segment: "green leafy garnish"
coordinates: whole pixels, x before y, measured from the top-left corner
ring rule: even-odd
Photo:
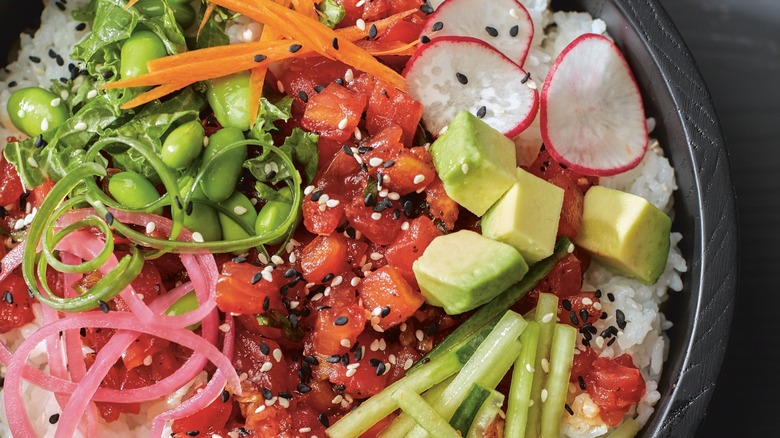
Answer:
[[[335,26],[339,24],[346,14],[346,11],[343,5],[333,0],[323,0],[317,7],[320,22],[325,25],[331,28],[335,28]]]

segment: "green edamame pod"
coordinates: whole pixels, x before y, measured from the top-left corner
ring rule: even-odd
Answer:
[[[167,51],[161,39],[151,31],[137,31],[123,44],[121,51],[121,57],[120,74],[123,79],[134,77],[148,72],[146,62],[167,56]]]
[[[169,167],[173,169],[183,169],[189,166],[195,158],[199,156],[203,148],[203,142],[205,131],[198,119],[185,123],[177,127],[168,134],[162,146],[161,155],[162,161]]]
[[[253,229],[257,218],[257,214],[253,205],[245,195],[239,192],[235,192],[229,198],[221,202],[220,205],[238,216],[241,222],[251,229]],[[236,240],[251,237],[246,231],[229,217],[219,212],[219,219],[222,230],[223,240]]]
[[[249,112],[249,100],[250,96],[249,89],[250,73],[246,71],[207,81],[207,99],[217,119],[223,127],[231,127],[246,131],[250,129],[251,118]]]
[[[198,302],[197,297],[194,291],[191,291],[180,298],[169,307],[166,313],[169,316],[175,316],[187,313],[196,310],[198,307]],[[200,321],[187,327],[188,330],[195,330],[200,327]]]
[[[278,193],[291,200],[289,202],[281,201],[269,201],[262,207],[257,216],[254,226],[256,236],[274,229],[279,228],[289,214],[292,207],[292,195],[289,187],[283,187]],[[269,242],[269,244],[278,244],[284,241],[285,237],[282,236]]]
[[[242,146],[223,154],[211,165],[207,168],[200,182],[200,187],[208,199],[219,203],[232,195],[235,190],[247,152],[246,146]],[[245,139],[239,128],[229,127],[218,131],[211,136],[203,156],[203,163],[208,162],[212,156],[225,147]]]
[[[207,205],[199,203],[193,200],[201,199],[205,201],[206,197],[200,187],[197,187],[193,193],[192,208],[190,214],[185,214],[183,226],[191,231],[200,233],[205,241],[217,241],[222,240],[222,232],[218,214],[213,208]],[[179,187],[182,194],[187,193],[193,185],[193,178],[187,176],[181,179],[179,183]]]
[[[196,16],[195,10],[189,2],[168,0],[168,4],[172,8],[177,23],[184,31],[194,24]],[[147,17],[159,17],[163,15],[165,11],[163,4],[163,0],[139,0],[134,6],[139,12]]]
[[[159,199],[160,195],[151,182],[144,176],[134,172],[126,171],[117,174],[111,177],[108,184],[108,190],[112,197],[118,202],[131,208],[141,208]],[[162,214],[162,207],[151,211],[155,214]]]
[[[30,137],[34,137],[44,132],[57,128],[68,119],[69,113],[61,98],[50,91],[39,87],[30,87],[17,90],[10,97],[7,104],[7,110],[10,118],[15,127]]]

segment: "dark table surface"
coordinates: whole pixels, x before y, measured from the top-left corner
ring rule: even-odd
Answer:
[[[740,281],[736,312],[727,355],[707,416],[699,429],[698,437],[760,437],[779,436],[777,421],[780,405],[780,375],[778,368],[780,345],[776,322],[780,316],[780,269],[777,249],[780,242],[780,84],[780,0],[661,0],[685,39],[699,66],[711,92],[726,135],[738,198],[740,243]]]

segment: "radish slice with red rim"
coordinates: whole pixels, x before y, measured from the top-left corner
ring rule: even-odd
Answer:
[[[404,72],[409,94],[424,105],[423,120],[427,129],[435,135],[445,128],[459,111],[464,110],[472,112],[491,126],[509,137],[516,135],[527,127],[533,120],[538,109],[538,93],[534,82],[524,70],[488,44],[475,38],[450,36],[437,38],[421,47],[409,61]]]
[[[562,52],[554,62],[542,89],[540,114],[541,132],[545,145],[556,160],[585,175],[608,176],[624,172],[638,165],[646,152],[648,141],[646,122],[641,94],[628,64],[617,46],[607,38],[596,34],[585,34],[572,41]]]
[[[431,39],[446,36],[470,36],[484,41],[498,50],[519,65],[523,65],[529,50],[534,32],[533,22],[526,8],[516,0],[447,0],[430,15],[423,30],[422,35]]]

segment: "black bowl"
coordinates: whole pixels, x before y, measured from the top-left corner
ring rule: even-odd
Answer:
[[[670,351],[658,389],[662,396],[653,415],[641,434],[645,437],[689,437],[694,435],[711,399],[720,367],[725,356],[737,285],[737,225],[735,197],[724,139],[710,96],[691,54],[669,17],[657,0],[552,0],[556,10],[585,10],[605,21],[610,33],[626,55],[642,90],[647,112],[659,122],[653,134],[659,139],[676,171],[679,189],[675,195],[674,229],[684,234],[680,247],[690,269],[683,275],[684,291],[671,293],[664,311],[674,326],[670,331]],[[5,60],[9,49],[22,29],[36,26],[41,7],[38,1],[19,2],[0,0],[0,17],[7,17],[0,28],[0,60]]]

